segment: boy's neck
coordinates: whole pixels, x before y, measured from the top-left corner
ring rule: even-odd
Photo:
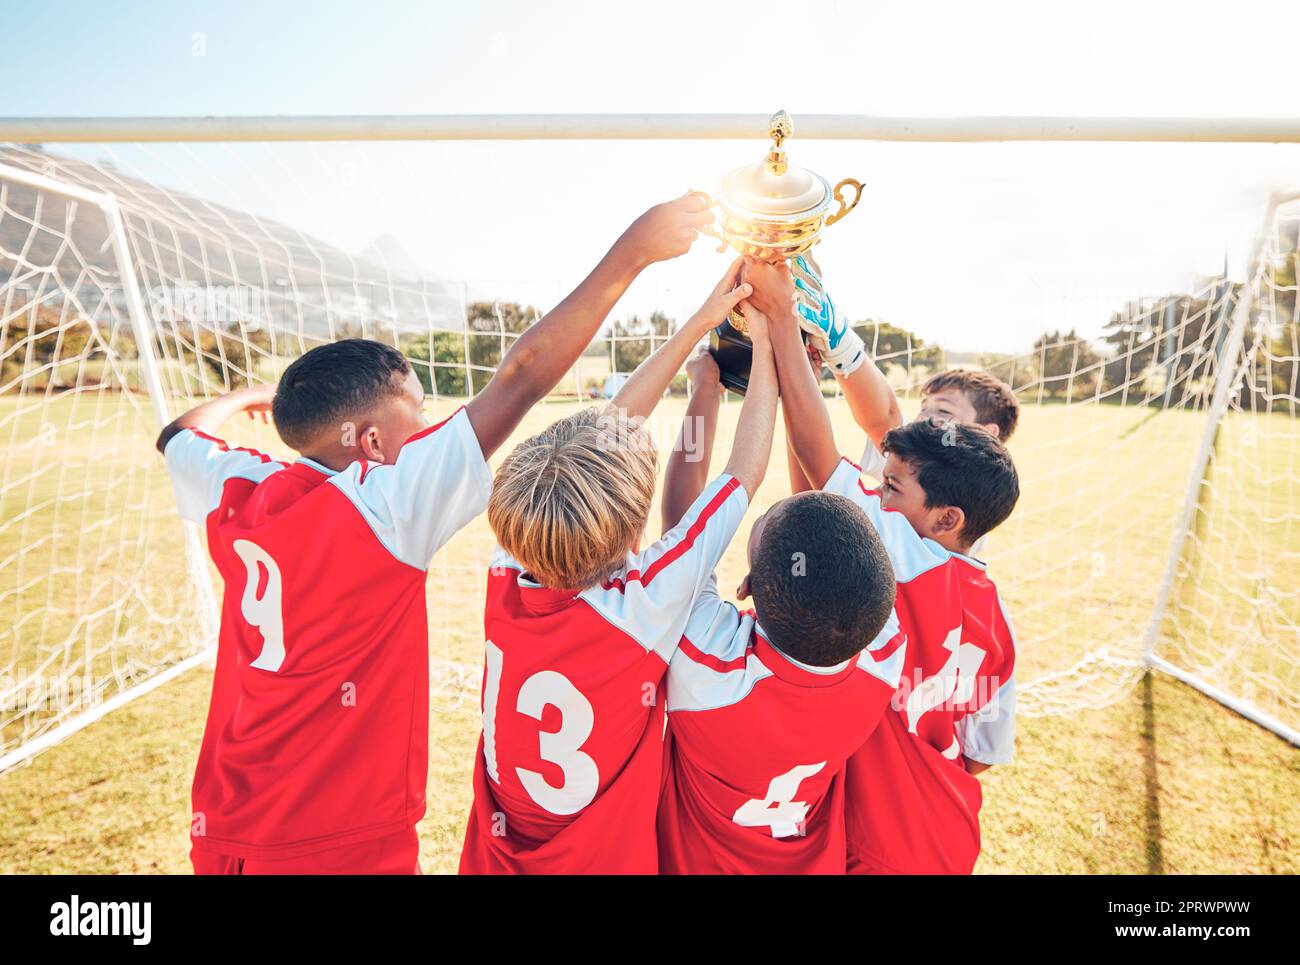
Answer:
[[[973,547],[973,542],[968,542],[949,536],[945,535],[940,538],[932,537],[937,543],[950,552],[969,557],[971,548]]]
[[[341,472],[359,458],[353,450],[315,448],[309,451],[305,450],[300,451],[299,455],[304,458],[309,459],[335,472]]]

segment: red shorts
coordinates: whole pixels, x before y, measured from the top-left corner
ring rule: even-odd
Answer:
[[[245,858],[191,849],[190,858],[195,875],[400,875],[421,874],[418,859],[419,845],[416,831],[414,827],[396,834],[288,859]]]

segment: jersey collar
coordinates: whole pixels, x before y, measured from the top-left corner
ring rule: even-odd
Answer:
[[[305,456],[300,456],[296,461],[295,465],[302,465],[315,470],[329,477],[337,475],[339,471],[333,470],[314,460]]]
[[[754,653],[762,664],[783,680],[804,687],[821,687],[832,686],[853,674],[856,658],[852,658],[838,665],[830,667],[815,667],[798,661],[780,651],[763,636],[756,622],[753,633]]]
[[[987,563],[975,557],[962,554],[955,551],[947,551],[951,557],[964,562],[976,569],[983,571],[987,570]]]
[[[579,596],[581,590],[559,590],[545,587],[520,572],[516,578],[521,603],[530,612],[541,615],[557,612],[571,605]]]

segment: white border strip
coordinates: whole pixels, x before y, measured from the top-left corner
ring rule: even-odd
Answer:
[[[612,139],[762,139],[770,116],[758,114],[642,114],[452,114],[438,115],[0,118],[0,141],[30,142],[302,141]],[[795,121],[798,139],[952,142],[1018,141],[1220,142],[1300,142],[1300,117],[1250,118],[1218,117],[1073,117],[1030,116],[904,117],[839,114],[797,114]]]
[[[215,656],[216,646],[211,644],[197,653],[96,705],[0,758],[0,773],[28,760],[117,709],[167,683],[194,667]]]

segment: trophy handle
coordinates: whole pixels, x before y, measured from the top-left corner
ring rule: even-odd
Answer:
[[[710,227],[701,227],[696,229],[701,233],[717,239],[720,243],[717,252],[724,252],[728,249],[728,244],[726,240],[717,229]],[[707,208],[712,208],[716,206],[716,202],[705,192],[697,190],[693,190],[688,193],[703,200]]]
[[[834,186],[833,196],[840,206],[839,210],[826,218],[824,225],[829,226],[841,219],[856,207],[861,198],[863,191],[863,184],[854,178],[845,178]],[[842,193],[845,186],[852,186],[855,190],[855,195],[851,203],[846,203]]]

